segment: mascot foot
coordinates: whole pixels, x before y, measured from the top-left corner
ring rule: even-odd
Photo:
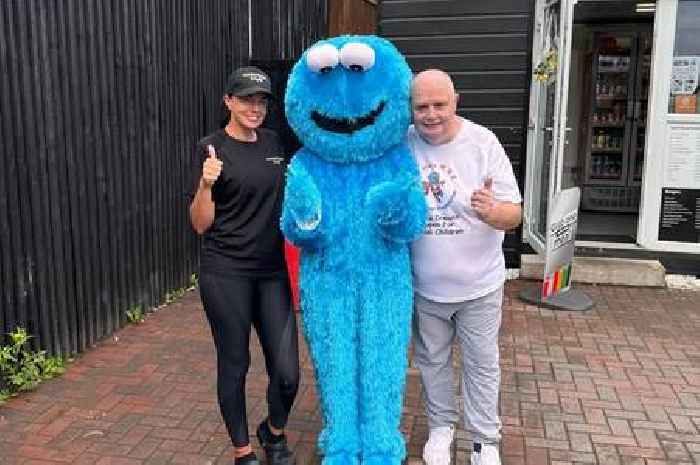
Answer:
[[[322,465],[359,465],[359,461],[358,456],[344,453],[338,453],[336,454],[328,455],[324,456],[322,461]]]
[[[362,465],[402,465],[402,460],[400,457],[391,455],[374,455],[363,458]]]

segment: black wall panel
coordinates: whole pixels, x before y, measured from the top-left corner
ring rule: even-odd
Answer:
[[[393,41],[406,58],[415,73],[430,68],[439,68],[450,74],[460,95],[458,114],[491,129],[499,138],[509,156],[522,189],[524,182],[524,170],[530,78],[532,14],[534,10],[534,0],[382,0],[379,6],[378,33]],[[519,267],[519,256],[521,244],[521,230],[506,235],[504,246],[508,266]]]
[[[34,336],[32,343],[53,353],[76,353],[125,324],[125,311],[138,304],[147,309],[163,302],[168,291],[187,286],[197,266],[198,241],[189,224],[185,193],[190,182],[194,142],[221,124],[221,96],[227,73],[249,61],[251,24],[258,45],[271,60],[293,59],[306,46],[326,33],[325,0],[96,0],[3,0],[0,6],[0,213],[0,341],[17,326],[24,326]],[[250,4],[261,10],[249,17]]]

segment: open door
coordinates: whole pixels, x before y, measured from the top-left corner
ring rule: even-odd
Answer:
[[[566,121],[569,72],[574,0],[537,0],[533,36],[533,73],[530,96],[527,149],[527,165],[524,210],[524,239],[540,254],[545,255],[547,223],[550,202],[561,187],[562,162],[567,130]]]

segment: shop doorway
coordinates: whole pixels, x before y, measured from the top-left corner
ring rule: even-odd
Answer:
[[[523,240],[539,254],[545,254],[551,200],[563,189],[576,186],[583,192],[576,245],[601,251],[626,249],[633,255],[648,250],[697,254],[697,185],[696,141],[700,131],[697,100],[697,64],[700,52],[697,46],[697,20],[698,0],[631,1],[571,0],[535,0],[532,51],[532,71],[528,117],[527,156],[523,211]]]
[[[561,189],[578,186],[582,191],[577,240],[610,243],[636,243],[644,162],[646,145],[647,110],[649,94],[655,2],[605,1],[579,1],[574,5],[566,116],[567,126],[561,166]]]

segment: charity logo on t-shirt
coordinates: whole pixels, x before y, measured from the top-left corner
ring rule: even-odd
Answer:
[[[446,164],[427,161],[420,166],[424,194],[428,205],[429,213],[428,223],[425,231],[425,235],[457,235],[465,232],[460,206],[455,204],[456,198],[459,192],[458,186],[459,182],[455,171]]]
[[[422,168],[424,194],[428,197],[426,198],[430,211],[446,209],[454,199],[456,193],[456,189],[454,183],[456,176],[449,167],[443,164],[428,162]]]

